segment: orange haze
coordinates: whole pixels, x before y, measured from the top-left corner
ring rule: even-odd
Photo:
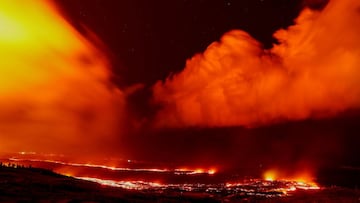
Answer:
[[[159,81],[154,87],[154,101],[163,107],[157,115],[156,125],[164,127],[199,126],[257,126],[285,120],[299,120],[312,117],[317,118],[327,116],[333,116],[337,113],[360,107],[360,1],[350,0],[333,0],[321,11],[305,9],[295,21],[295,25],[291,26],[285,30],[278,30],[274,35],[279,42],[270,49],[264,50],[259,42],[243,31],[235,30],[226,33],[219,42],[212,43],[203,54],[198,54],[188,61],[185,68],[182,72],[169,77],[163,82]]]
[[[103,150],[118,132],[125,103],[123,93],[110,82],[110,71],[107,59],[89,40],[74,29],[61,15],[52,1],[43,0],[39,1],[7,0],[2,0],[0,8],[0,107],[0,151],[29,150],[59,152],[73,152],[78,151],[83,153],[90,149],[94,151]]]
[[[269,181],[277,181],[282,180],[295,181],[301,183],[305,183],[314,187],[318,187],[314,180],[313,176],[309,171],[297,172],[294,174],[290,174],[284,173],[284,171],[272,169],[264,172],[263,177],[264,180]]]

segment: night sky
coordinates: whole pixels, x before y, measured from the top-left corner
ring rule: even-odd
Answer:
[[[292,1],[282,0],[245,0],[241,1],[231,0],[216,0],[212,1],[200,0],[177,0],[173,1],[159,0],[155,1],[137,0],[106,1],[94,0],[58,0],[71,22],[82,31],[84,25],[97,34],[110,51],[109,56],[111,60],[114,76],[114,82],[123,88],[138,84],[145,84],[144,88],[129,97],[129,107],[135,115],[142,116],[152,116],[155,111],[149,102],[152,94],[151,88],[156,81],[166,79],[170,74],[180,72],[185,66],[185,62],[195,54],[203,52],[212,42],[218,41],[225,32],[235,29],[245,30],[262,43],[265,48],[269,48],[276,42],[272,36],[274,32],[280,28],[285,28],[293,23],[294,19],[305,5],[320,9],[320,5],[324,5],[324,1],[312,1],[307,3],[301,0]]]
[[[130,99],[132,111],[139,117],[150,114],[154,109],[149,102],[151,95],[150,88],[159,80],[163,80],[172,73],[180,72],[184,67],[186,60],[190,58],[196,53],[203,52],[210,43],[218,40],[225,32],[235,29],[245,30],[262,43],[265,48],[270,48],[275,41],[271,35],[280,28],[285,28],[292,24],[294,19],[305,5],[310,6],[315,9],[321,9],[327,1],[252,0],[158,0],[154,1],[142,0],[116,0],[112,1],[90,0],[58,0],[74,25],[81,29],[81,23],[97,34],[110,51],[110,58],[113,66],[114,80],[119,87],[124,88],[140,83],[145,85],[144,89],[134,94]],[[335,163],[345,165],[359,163],[358,157],[353,155],[358,152],[355,145],[359,141],[356,135],[359,122],[358,116],[351,115],[339,118],[316,121],[310,120],[299,122],[284,123],[273,126],[267,126],[256,129],[245,129],[241,127],[228,128],[165,130],[161,132],[141,132],[134,135],[121,138],[122,147],[127,149],[124,156],[161,161],[177,161],[183,164],[194,163],[201,163],[212,165],[251,167],[267,164],[301,164],[306,160],[310,162],[315,162],[319,165]]]
[[[180,71],[184,68],[186,59],[190,58],[196,53],[203,52],[210,43],[218,40],[225,32],[235,29],[241,29],[246,31],[263,43],[266,48],[270,47],[275,41],[272,37],[272,33],[280,28],[285,28],[293,23],[294,19],[304,5],[302,1],[272,0],[244,0],[240,1],[232,0],[216,0],[212,1],[200,0],[177,0],[173,1],[159,0],[154,1],[138,0],[105,1],[95,0],[60,0],[61,6],[62,4],[74,23],[82,23],[91,29],[102,39],[113,55],[113,68],[118,77],[117,82],[122,85],[130,85],[136,83],[143,83],[147,85],[152,85],[158,80],[164,79],[171,73]]]

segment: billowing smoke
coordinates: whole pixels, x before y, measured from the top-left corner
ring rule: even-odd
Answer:
[[[94,152],[106,149],[108,144],[124,130],[121,126],[125,103],[123,92],[111,84],[109,64],[105,55],[88,40],[73,28],[60,14],[56,6],[50,1],[44,1],[2,0],[0,8],[0,143],[0,152],[20,150],[43,152],[75,152],[86,153],[90,150]]]
[[[198,54],[188,61],[183,71],[168,78],[163,82],[158,82],[154,87],[154,101],[163,106],[156,118],[156,125],[164,127],[199,126],[253,126],[264,125],[285,120],[298,120],[332,116],[350,109],[356,109],[360,107],[360,28],[360,1],[348,0],[331,0],[322,11],[305,9],[295,21],[295,25],[283,30],[277,31],[274,35],[279,43],[267,50],[262,48],[261,44],[245,32],[236,30],[226,33],[219,42],[212,43],[203,54]]]

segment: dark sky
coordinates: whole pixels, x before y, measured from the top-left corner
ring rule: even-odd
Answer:
[[[136,116],[152,116],[155,110],[149,103],[152,94],[151,88],[157,80],[163,80],[172,73],[181,71],[185,66],[185,62],[195,54],[202,52],[213,42],[218,40],[225,32],[235,29],[241,29],[248,32],[266,47],[271,47],[274,40],[271,35],[280,28],[285,28],[293,23],[294,19],[304,6],[304,1],[300,0],[187,0],[156,0],[152,1],[144,0],[58,0],[71,20],[76,25],[83,24],[96,33],[110,50],[114,76],[114,82],[123,88],[139,83],[145,84],[145,88],[129,97],[129,107]]]
[[[305,5],[310,5],[314,8],[321,8],[325,0],[314,1],[288,0],[140,0],[58,0],[72,20],[74,24],[84,24],[97,34],[110,50],[116,83],[123,87],[132,85],[136,83],[144,83],[148,89],[158,80],[164,80],[170,73],[181,71],[184,67],[186,60],[196,53],[204,51],[211,42],[218,40],[224,33],[233,29],[241,29],[247,31],[267,48],[271,47],[272,43],[276,43],[272,37],[274,31],[291,25],[294,19]],[[226,165],[225,163],[256,166],[265,162],[269,159],[269,151],[280,163],[290,163],[301,162],[303,158],[318,162],[330,157],[334,160],[342,160],[342,164],[358,164],[359,158],[347,155],[359,152],[354,144],[358,141],[356,134],[359,119],[341,120],[337,119],[318,122],[308,121],[297,123],[284,124],[252,130],[245,130],[241,128],[199,129],[185,129],[181,131],[165,131],[156,135],[140,135],[123,140],[129,152],[128,156],[150,157],[162,161],[172,161],[182,153],[178,161],[183,162],[202,162],[210,165],[215,164]],[[143,94],[133,101],[133,107],[143,113],[150,109],[142,102],[147,101]],[[326,139],[326,144],[321,142]]]
[[[284,28],[291,24],[303,5],[300,0],[289,1],[285,0],[159,0],[152,1],[141,0],[59,0],[74,22],[85,24],[99,36],[111,50],[115,73],[118,77],[117,83],[124,85],[130,85],[134,83],[144,83],[151,86],[155,81],[164,79],[172,72],[180,71],[185,66],[185,61],[196,53],[203,52],[210,43],[218,40],[224,33],[233,29],[241,29],[246,31],[263,43],[265,47],[270,47],[273,42],[272,33],[279,28]]]

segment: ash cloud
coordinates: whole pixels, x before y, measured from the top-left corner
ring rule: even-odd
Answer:
[[[63,17],[52,1],[5,1],[1,2],[0,15],[0,78],[0,152],[27,151],[61,153],[92,154],[106,151],[109,147],[119,136],[125,132],[124,122],[125,108],[126,103],[124,93],[110,82],[111,73],[109,63],[106,56],[89,40],[74,29]]]
[[[296,20],[294,25],[286,29],[278,30],[273,36],[280,42],[269,49],[263,49],[259,43],[244,31],[234,30],[227,33],[219,41],[211,44],[204,53],[196,55],[188,61],[183,71],[156,83],[153,88],[154,102],[162,106],[155,119],[155,126],[160,127],[183,127],[200,126],[204,127],[237,126],[245,126],[250,127],[266,125],[287,120],[299,120],[314,118],[332,117],[347,110],[360,108],[360,37],[360,30],[356,23],[360,21],[360,2],[349,0],[332,0],[321,10],[304,9]]]

